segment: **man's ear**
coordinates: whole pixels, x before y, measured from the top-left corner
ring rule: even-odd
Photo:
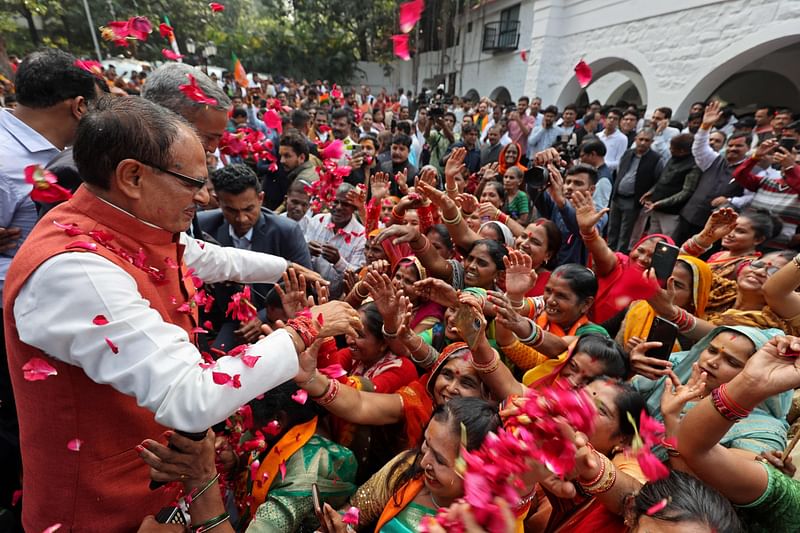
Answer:
[[[264,192],[262,191],[258,193],[258,201],[259,205],[263,205],[264,197]]]
[[[133,159],[125,159],[119,162],[112,176],[110,185],[118,190],[125,196],[132,199],[140,199],[142,195],[142,186],[143,182],[142,177],[143,173],[150,170],[147,166]]]
[[[76,120],[80,120],[88,111],[88,104],[86,100],[83,96],[77,96],[71,100],[70,107],[70,113],[74,116]]]

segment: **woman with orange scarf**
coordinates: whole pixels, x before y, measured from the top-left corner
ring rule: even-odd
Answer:
[[[479,398],[456,398],[436,408],[425,430],[424,441],[421,447],[402,452],[359,488],[349,504],[360,509],[356,530],[365,530],[375,524],[375,533],[407,533],[416,532],[425,517],[435,515],[439,507],[446,507],[464,495],[463,480],[459,475],[456,466],[462,445],[469,451],[478,449],[489,432],[497,431],[502,423],[495,405]],[[342,518],[327,504],[323,513],[327,531],[337,531]]]

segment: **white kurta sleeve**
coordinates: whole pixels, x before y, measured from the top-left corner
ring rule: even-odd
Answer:
[[[118,391],[135,397],[139,405],[152,411],[157,421],[165,426],[197,433],[223,420],[239,407],[259,395],[294,377],[298,370],[297,354],[290,336],[282,329],[250,346],[247,354],[260,357],[251,369],[238,357],[221,357],[213,368],[201,369],[202,357],[182,328],[164,321],[141,295],[133,278],[108,260],[90,253],[65,253],[51,258],[40,266],[25,283],[13,305],[13,311],[20,340],[63,362],[80,367],[95,382],[112,385]],[[240,387],[214,383],[213,372],[239,377]],[[102,314],[109,322],[105,325],[94,325],[93,318]],[[106,339],[118,346],[118,353],[114,354]]]
[[[200,242],[182,232],[179,240],[186,246],[184,253],[184,259],[188,267],[194,268],[197,275],[206,283],[213,283],[225,281],[230,281],[242,283],[275,283],[279,282],[288,265],[287,261],[280,257],[264,253],[238,249],[231,247],[223,247],[203,241]]]

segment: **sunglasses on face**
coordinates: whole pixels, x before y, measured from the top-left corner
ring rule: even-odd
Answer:
[[[768,277],[773,275],[781,269],[779,267],[770,265],[765,262],[761,260],[749,262],[749,266],[751,270],[764,270]]]

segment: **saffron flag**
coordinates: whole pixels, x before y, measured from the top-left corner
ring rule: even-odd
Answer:
[[[247,74],[241,62],[238,58],[235,53],[232,54],[233,64],[233,72],[235,81],[242,87],[247,88],[249,83],[247,78]]]
[[[163,26],[165,26],[164,30],[167,30],[162,33],[167,39],[169,43],[172,50],[177,57],[177,61],[181,62],[182,55],[180,51],[179,46],[175,37],[174,30],[167,16],[165,14],[164,18],[164,22]]]

